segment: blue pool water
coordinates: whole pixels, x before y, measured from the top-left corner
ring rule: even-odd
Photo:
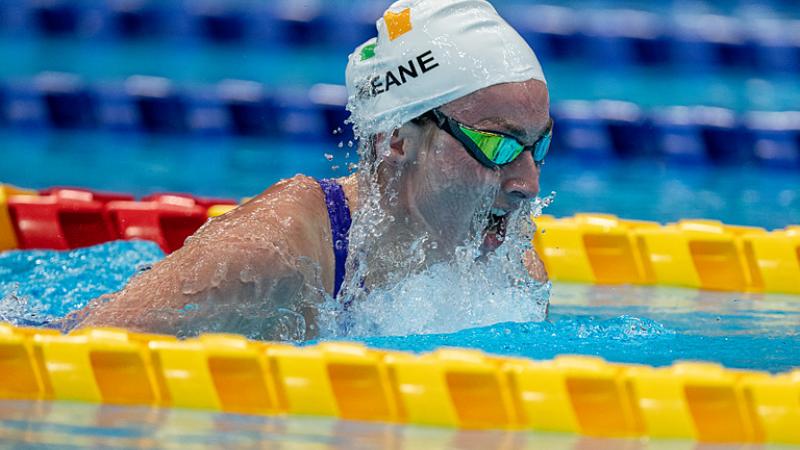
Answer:
[[[550,318],[542,322],[470,325],[468,318],[453,317],[459,332],[363,337],[357,339],[373,347],[426,352],[441,346],[466,346],[498,354],[543,359],[566,353],[597,355],[612,361],[663,365],[686,359],[712,360],[730,367],[782,371],[800,366],[800,296],[721,293],[662,287],[605,287],[557,283],[552,288]],[[26,128],[0,123],[0,182],[33,188],[67,185],[144,195],[161,191],[239,198],[257,194],[279,179],[302,173],[318,177],[343,176],[355,153],[349,147],[303,140],[208,138]],[[493,432],[467,432],[301,418],[268,418],[144,408],[123,408],[55,403],[0,402],[0,447],[30,448],[111,447],[140,448],[403,448],[692,449],[708,447],[687,442],[597,440],[571,436]],[[590,211],[663,222],[689,218],[717,219],[726,223],[777,228],[800,223],[800,177],[795,169],[778,167],[771,170],[745,165],[675,165],[651,158],[592,160],[562,154],[555,146],[541,176],[542,193],[557,192],[556,200],[544,213],[563,216]],[[182,88],[205,86],[228,78],[257,81],[276,91],[322,83],[343,84],[346,58],[352,48],[325,42],[293,47],[270,43],[223,45],[165,37],[163,41],[41,36],[30,30],[0,30],[0,60],[14,63],[0,64],[0,84],[28,80],[46,71],[70,72],[93,84],[122,81],[133,75],[165,76]],[[800,110],[800,84],[796,73],[736,67],[604,65],[590,59],[542,57],[553,101],[610,99],[631,101],[647,110],[668,105],[712,105],[743,112],[747,110]],[[70,252],[29,251],[0,253],[0,320],[26,325],[50,324],[99,295],[120,289],[132,275],[165,257],[152,242],[116,242]],[[549,0],[580,11],[596,8],[631,8],[656,12],[666,21],[684,13],[727,13],[751,25],[758,17],[800,18],[797,1],[712,0],[655,2],[642,0]],[[499,8],[527,2],[520,0],[495,0]],[[324,3],[347,8],[353,0],[330,0]],[[2,10],[29,0],[0,1]],[[382,9],[390,1],[376,0]]]
[[[171,409],[101,406],[65,403],[0,402],[0,440],[5,443],[18,442],[15,448],[34,449],[108,448],[156,448],[177,449],[256,448],[301,450],[322,449],[364,450],[382,448],[401,450],[442,449],[483,450],[487,449],[608,450],[626,449],[659,450],[750,450],[754,445],[710,445],[678,440],[634,440],[589,438],[566,434],[495,431],[476,431],[358,422],[349,422],[307,417],[260,417]],[[759,449],[786,449],[786,446],[758,445]]]
[[[164,257],[162,250],[151,242],[130,242],[120,241],[98,246],[80,249],[71,252],[33,251],[0,252],[0,303],[0,321],[13,322],[22,325],[48,324],[65,315],[86,305],[88,301],[106,293],[118,290],[137,272],[146,269]]]
[[[583,354],[600,356],[612,361],[656,365],[666,365],[678,360],[692,359],[718,362],[730,367],[766,370],[777,372],[800,366],[800,334],[797,329],[800,318],[800,297],[790,296],[700,292],[686,289],[643,287],[598,287],[557,283],[552,290],[550,317],[544,322],[502,323],[444,334],[429,334],[402,336],[369,336],[357,339],[373,347],[412,351],[429,351],[441,346],[471,347],[498,354],[548,359],[560,354]],[[21,251],[0,253],[0,318],[22,324],[47,323],[83,306],[94,297],[121,288],[130,276],[162,258],[162,254],[155,244],[144,242],[116,242],[69,252],[39,251]],[[456,324],[465,318],[451,317]],[[431,302],[444,302],[448,299],[432,299]]]
[[[347,164],[355,160],[353,149],[330,144],[252,139],[199,139],[132,135],[92,132],[69,132],[31,133],[0,129],[0,181],[30,188],[47,188],[58,184],[133,193],[138,196],[160,191],[184,192],[207,196],[240,198],[257,194],[276,181],[300,173],[318,177],[344,176]],[[556,201],[543,212],[560,216],[589,211],[615,214],[622,217],[665,222],[688,218],[717,219],[726,223],[777,228],[800,223],[800,196],[798,174],[792,170],[765,170],[749,166],[695,166],[667,165],[652,159],[596,161],[561,155],[555,147],[541,172],[541,193],[557,192]],[[330,162],[324,154],[334,156]]]

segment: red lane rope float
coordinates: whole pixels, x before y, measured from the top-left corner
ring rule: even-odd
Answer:
[[[665,285],[727,291],[770,292],[800,294],[800,225],[769,232],[763,228],[727,225],[713,220],[684,220],[664,225],[654,222],[621,219],[613,215],[581,213],[571,217],[557,219],[551,216],[536,217],[537,229],[533,243],[553,280],[603,284]],[[19,248],[71,249],[118,239],[144,239],[154,241],[167,253],[175,251],[210,217],[215,217],[236,208],[235,200],[200,198],[184,194],[155,194],[135,202],[130,195],[97,192],[71,188],[50,189],[37,196],[25,195],[6,187],[0,190],[0,249]]]

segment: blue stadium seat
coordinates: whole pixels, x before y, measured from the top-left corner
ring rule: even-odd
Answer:
[[[556,6],[542,5],[524,6],[521,5],[504,9],[505,15],[536,52],[538,57],[543,60],[572,58],[580,56],[582,39],[577,32],[580,24],[576,23],[576,15],[573,9]]]
[[[35,27],[30,25],[31,19],[27,5],[28,0],[4,0],[0,2],[0,34],[8,36],[22,36],[26,37],[36,32]]]
[[[186,94],[186,120],[188,130],[193,134],[200,136],[218,136],[228,134],[232,132],[231,120],[226,106],[216,92],[205,87],[189,90]]]
[[[733,37],[730,41],[718,43],[717,51],[720,64],[727,67],[743,68],[752,70],[756,67],[757,57],[757,47],[755,43],[742,35]]]
[[[616,154],[623,157],[642,156],[652,156],[656,151],[653,145],[654,139],[652,125],[640,107],[633,103],[620,101],[606,101],[598,101],[595,105],[596,116],[606,125],[611,144]]]
[[[755,47],[745,34],[740,24],[730,17],[709,14],[684,17],[679,18],[673,31],[674,37],[672,52],[672,57],[675,62],[688,67],[694,70],[714,68],[718,66],[743,67],[750,67],[754,66]]]
[[[376,19],[382,15],[384,6],[377,3],[368,2],[364,4],[357,3],[348,8],[327,7],[323,14],[324,27],[328,30],[328,41],[338,48],[352,49],[373,37],[377,36]]]
[[[753,22],[750,27],[750,32],[755,44],[755,64],[757,68],[767,72],[784,72],[793,73],[800,72],[800,31],[800,21],[789,21],[759,20]]]
[[[679,106],[655,110],[652,115],[652,120],[654,129],[656,149],[667,162],[697,164],[708,163],[710,159],[707,153],[700,129],[692,120],[691,108]]]
[[[200,36],[209,41],[221,43],[239,43],[246,40],[253,25],[248,12],[237,7],[235,2],[212,1],[201,1],[193,5],[191,13]]]
[[[235,134],[245,136],[277,136],[279,132],[279,122],[278,109],[273,98],[260,83],[238,80],[227,80],[218,84],[217,89],[219,98],[227,110],[231,131]]]
[[[747,114],[745,120],[755,160],[761,165],[773,167],[795,169],[800,168],[800,112],[751,112]]]
[[[320,141],[328,139],[331,133],[327,128],[325,117],[322,108],[312,102],[306,89],[284,88],[276,94],[276,103],[279,109],[278,123],[281,134],[289,139]]]
[[[76,2],[72,2],[64,0],[31,0],[29,7],[29,12],[31,16],[31,22],[41,34],[57,36],[79,34],[82,20],[82,13],[81,6]]]
[[[4,33],[10,27],[11,23],[10,14],[11,16],[11,10],[10,5],[0,2],[0,33]]]
[[[750,145],[741,123],[734,111],[725,108],[709,107],[694,107],[692,111],[692,120],[699,127],[706,151],[712,161],[722,163],[742,163],[751,159]]]
[[[168,7],[151,0],[110,0],[109,5],[108,20],[111,33],[119,37],[136,39],[141,38],[156,38],[176,31],[168,19]]]
[[[15,82],[6,84],[5,93],[5,101],[2,105],[4,110],[0,114],[8,125],[19,128],[29,128],[38,129],[46,127],[48,122],[46,110],[40,94],[31,82]]]
[[[318,3],[299,2],[292,0],[283,0],[271,5],[267,14],[261,15],[258,28],[273,27],[279,32],[275,42],[280,42],[295,46],[326,46],[329,42],[329,31],[323,9]]]
[[[624,67],[630,65],[634,60],[635,53],[631,40],[619,35],[598,32],[597,30],[587,32],[583,32],[579,35],[582,42],[581,47],[581,51],[586,61],[596,66],[605,68]]]
[[[605,123],[596,113],[593,103],[582,101],[565,101],[551,107],[551,113],[557,130],[554,134],[554,146],[584,158],[595,160],[613,158],[615,154],[608,128]]]
[[[587,14],[586,24],[580,34],[583,57],[595,64],[610,67],[617,67],[629,65],[640,61],[647,62],[660,62],[668,57],[668,50],[667,43],[662,36],[661,23],[654,15],[640,11],[626,10],[614,10],[612,11],[597,11]]]
[[[635,58],[638,63],[645,65],[664,65],[672,63],[671,55],[671,51],[673,36],[670,35],[668,27],[661,20],[650,24],[644,23],[642,28],[639,28],[635,33],[631,33],[631,38],[633,42]]]
[[[41,74],[34,79],[34,86],[39,92],[45,106],[50,125],[56,128],[90,128],[96,126],[96,116],[94,96],[87,86],[75,75],[71,74],[50,72]]]
[[[717,62],[716,47],[710,40],[707,35],[714,30],[704,30],[703,24],[698,22],[697,18],[691,18],[695,20],[685,19],[673,24],[669,31],[671,36],[670,43],[670,59],[673,63],[687,68],[692,71],[703,70],[707,70],[717,67]]]
[[[141,132],[140,117],[135,101],[125,90],[124,85],[118,84],[109,84],[103,83],[94,87],[96,95],[97,109],[97,118],[99,125],[108,130],[126,132]]]
[[[345,145],[354,140],[354,135],[352,125],[345,123],[350,115],[346,108],[348,97],[346,87],[342,85],[319,84],[312,87],[309,92],[309,98],[314,105],[321,110],[324,118],[324,127],[323,132],[327,134],[328,138],[336,142],[341,142]]]
[[[188,131],[186,98],[172,86],[171,81],[163,78],[139,76],[132,76],[125,82],[125,90],[132,97],[138,113],[140,125],[144,131],[155,133],[179,133]]]

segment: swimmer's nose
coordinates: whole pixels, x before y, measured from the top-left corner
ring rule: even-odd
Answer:
[[[503,174],[503,181],[502,188],[505,193],[510,196],[516,201],[530,200],[539,194],[539,177],[540,169],[535,163],[531,152],[527,151],[509,165],[502,168]]]

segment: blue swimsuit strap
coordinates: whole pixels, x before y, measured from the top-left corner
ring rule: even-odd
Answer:
[[[335,256],[335,275],[333,297],[336,298],[344,281],[346,272],[346,262],[348,254],[349,242],[349,231],[352,223],[351,219],[350,210],[342,187],[339,183],[332,179],[319,179],[317,181],[323,190],[329,218],[330,219],[334,258]]]

